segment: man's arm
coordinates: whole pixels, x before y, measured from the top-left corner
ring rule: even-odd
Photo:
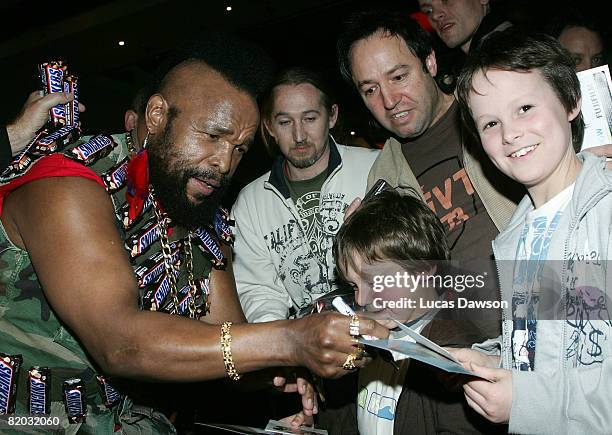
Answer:
[[[70,177],[55,177],[31,182],[14,191],[6,200],[2,221],[11,240],[17,245],[27,250],[49,303],[57,315],[75,334],[102,369],[108,374],[126,377],[174,381],[193,381],[225,377],[225,372],[220,347],[220,327],[157,312],[139,311],[138,306],[137,286],[129,260],[114,224],[114,214],[110,200],[104,189],[93,181]],[[348,319],[338,315],[325,315],[316,317],[257,325],[233,325],[231,332],[233,337],[231,348],[234,362],[239,372],[247,372],[271,366],[304,365],[323,376],[339,376],[344,373],[341,367],[347,355],[355,349],[348,333]],[[363,319],[360,326],[363,333],[383,337],[387,335],[385,330],[374,322]]]

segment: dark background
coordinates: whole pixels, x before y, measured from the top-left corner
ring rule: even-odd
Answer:
[[[399,9],[408,14],[418,9],[416,0],[380,0],[375,2],[338,0],[265,0],[261,1],[229,0],[188,1],[184,0],[119,0],[111,1],[95,0],[51,2],[16,0],[0,0],[0,61],[2,65],[2,91],[3,103],[0,107],[0,123],[13,118],[30,92],[40,87],[36,65],[40,62],[59,58],[65,60],[71,73],[79,76],[80,99],[88,106],[81,118],[84,132],[123,132],[123,115],[136,91],[143,85],[155,68],[160,58],[179,42],[204,30],[218,29],[235,32],[262,45],[277,62],[280,67],[298,65],[321,69],[335,84],[339,99],[341,120],[335,134],[340,143],[354,143],[360,137],[370,144],[380,143],[387,135],[374,126],[356,93],[340,79],[335,56],[335,43],[343,20],[351,11],[372,6]],[[265,399],[259,394],[227,389],[227,382],[218,381],[219,390],[211,383],[198,387],[190,394],[168,395],[170,400],[184,399],[198,408],[196,418],[202,413],[202,420],[257,425],[263,425],[271,415],[278,417],[290,414],[278,409],[278,402],[288,399]],[[576,4],[603,20],[608,16],[600,9],[605,2],[590,1],[516,0],[492,0],[494,7],[502,8],[513,22],[541,31],[564,4]],[[256,142],[239,167],[228,200],[228,206],[241,187],[269,169],[270,161],[260,142]],[[183,420],[191,421],[188,410]],[[124,46],[117,45],[120,40],[126,41]],[[225,11],[228,5],[232,6],[232,12]],[[609,34],[605,40],[610,48]]]
[[[182,40],[205,30],[218,29],[235,32],[262,45],[280,66],[302,65],[322,70],[335,83],[340,105],[341,120],[335,134],[340,143],[366,142],[372,145],[383,141],[386,135],[374,126],[355,92],[340,80],[335,55],[335,43],[342,21],[350,11],[374,6],[398,9],[409,13],[418,10],[417,0],[392,1],[380,0],[375,2],[336,0],[269,0],[257,1],[235,0],[208,0],[204,1],[168,0],[105,1],[99,0],[50,2],[17,0],[1,0],[0,5],[0,60],[3,66],[2,80],[4,101],[0,108],[0,122],[5,122],[15,116],[28,94],[40,86],[36,73],[36,63],[57,58],[66,60],[70,72],[79,76],[80,98],[88,107],[81,119],[85,134],[100,131],[123,132],[123,115],[136,91],[148,78],[163,55]],[[512,21],[540,30],[566,4],[576,4],[568,1],[491,0],[495,7],[502,8]],[[258,142],[241,164],[235,177],[234,190],[269,169],[270,160]],[[596,16],[604,17],[602,2],[580,2],[580,7]],[[232,12],[225,11],[228,5],[232,5]],[[120,40],[126,41],[124,46],[117,45]]]

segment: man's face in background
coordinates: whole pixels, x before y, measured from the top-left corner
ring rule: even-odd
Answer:
[[[283,155],[294,169],[302,169],[309,168],[315,165],[321,166],[321,171],[327,167],[329,152],[329,130],[334,127],[337,119],[338,110],[336,105],[332,105],[330,110],[324,106],[322,92],[310,83],[302,83],[297,85],[283,84],[275,87],[273,91],[273,100],[270,118],[264,121],[265,127],[274,139]]]
[[[488,0],[419,0],[419,5],[422,12],[428,15],[431,25],[442,41],[450,48],[460,47],[466,54],[469,49],[471,41],[487,11]]]

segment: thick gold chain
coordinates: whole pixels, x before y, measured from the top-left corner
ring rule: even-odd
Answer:
[[[189,292],[188,307],[190,314],[190,318],[195,318],[199,317],[197,308],[195,303],[197,291],[197,289],[193,272],[193,262],[192,243],[191,245],[192,237],[192,233],[193,232],[189,231],[186,243],[184,245],[184,250],[188,274]]]
[[[159,227],[160,241],[166,274],[169,281],[169,292],[175,308],[175,313],[179,315],[179,303],[177,283],[180,265],[173,262],[172,248],[168,238],[168,223],[170,220],[166,214],[161,212],[154,193],[153,187],[150,185],[150,193],[154,211]],[[189,288],[188,297],[189,318],[198,318],[199,314],[196,303],[197,288],[193,271],[192,232],[190,231],[187,238],[183,243],[188,279]]]
[[[169,219],[167,215],[161,212],[152,186],[150,186],[150,192],[153,208],[159,228],[160,241],[164,263],[166,275],[169,281],[169,292],[174,304],[176,312],[178,312],[179,306],[177,283],[178,271],[179,273],[178,267],[172,260],[172,252],[168,237],[168,223]]]

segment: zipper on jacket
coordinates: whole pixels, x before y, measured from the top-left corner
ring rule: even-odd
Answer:
[[[501,344],[502,348],[500,350],[500,361],[502,365],[502,368],[512,369],[510,353],[511,351],[511,343],[507,343],[507,313],[502,304],[501,313],[502,321],[501,336],[502,340]],[[493,253],[495,261],[495,265],[498,281],[498,290],[501,303],[505,299],[503,299],[501,275],[499,265],[497,258],[495,245],[493,242],[492,245]],[[507,355],[504,354],[504,348],[508,349]]]
[[[342,167],[343,165],[343,161],[341,160],[339,164],[334,169],[327,177],[321,186],[320,196],[319,201],[319,213],[321,208],[324,195],[324,190],[326,186],[330,183],[331,183],[331,179],[337,174]]]

